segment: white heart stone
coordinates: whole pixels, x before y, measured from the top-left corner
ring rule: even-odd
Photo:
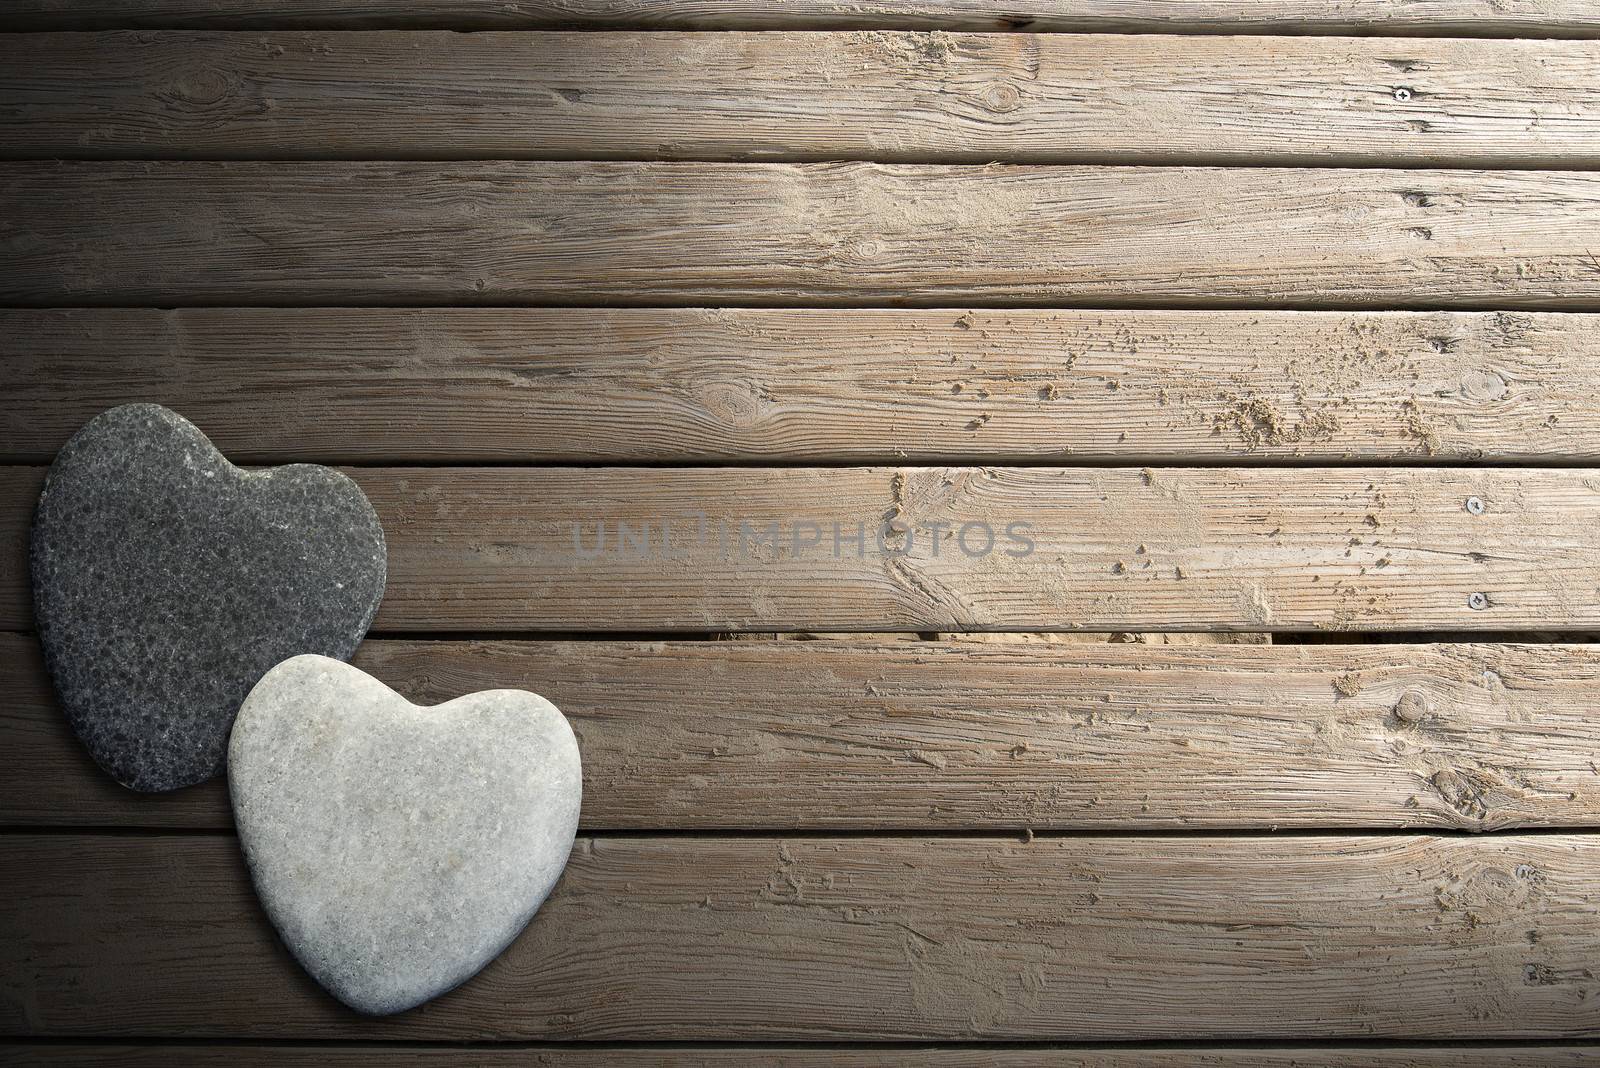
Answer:
[[[482,691],[430,707],[416,706],[359,669],[327,657],[301,654],[270,670],[245,698],[229,743],[228,777],[238,831],[259,897],[288,948],[313,977],[348,1006],[373,1016],[403,1011],[453,988],[486,966],[520,933],[557,882],[574,842],[582,796],[579,746],[564,716],[544,697],[518,690]]]

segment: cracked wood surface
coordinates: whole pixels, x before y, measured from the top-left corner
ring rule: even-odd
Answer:
[[[1600,478],[1584,470],[1460,468],[430,468],[348,468],[371,500],[387,532],[389,574],[375,631],[1006,631],[1583,630],[1600,624]],[[24,545],[43,470],[8,466],[0,475],[0,628],[30,626]]]
[[[153,400],[182,412],[238,462],[729,462],[1068,461],[1084,463],[1392,461],[1595,462],[1600,450],[1600,317],[1544,313],[1433,313],[676,309],[93,309],[0,311],[0,358],[7,370],[0,402],[0,460],[46,463],[74,431],[106,407]]]
[[[1600,42],[918,33],[460,33],[414,32],[45,34],[0,36],[0,96],[15,102],[0,114],[0,153],[9,158],[550,159],[875,160],[889,162],[1163,163],[1489,165],[1562,168],[1600,164]]]
[[[0,28],[17,29],[151,27],[232,28],[317,27],[340,28],[374,27],[467,29],[589,28],[762,29],[921,28],[951,30],[1329,34],[1333,33],[1600,37],[1600,14],[1588,0],[1360,0],[1043,0],[1023,6],[991,0],[760,0],[418,0],[275,0],[270,5],[246,0],[11,0],[0,18]]]
[[[0,213],[17,220],[0,237],[0,301],[40,305],[553,304],[873,305],[1026,304],[1546,309],[1600,309],[1600,262],[1592,250],[1600,216],[1600,174],[1591,172],[1273,168],[886,165],[882,164],[199,162],[13,162],[0,165]]]
[[[14,889],[0,899],[0,1030],[7,1034],[223,1037],[749,1041],[1228,1038],[1250,1036],[1572,1039],[1600,1034],[1600,1002],[1591,996],[1600,935],[1592,894],[1600,842],[1594,835],[1398,836],[932,839],[581,838],[559,885],[520,939],[473,981],[416,1011],[380,1020],[357,1018],[313,985],[260,918],[235,841],[223,836],[92,837],[0,836],[0,863]]]
[[[534,690],[569,716],[582,744],[585,776],[583,826],[588,830],[787,829],[867,831],[1069,829],[1467,828],[1600,825],[1600,724],[1593,715],[1593,695],[1600,690],[1600,646],[1494,645],[1214,646],[979,644],[964,641],[572,642],[379,641],[364,644],[354,662],[420,704],[502,686]],[[120,789],[92,765],[54,705],[33,638],[0,635],[0,744],[14,770],[0,781],[0,825],[231,828],[223,782],[152,798]]]

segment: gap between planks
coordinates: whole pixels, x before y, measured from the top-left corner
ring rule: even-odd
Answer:
[[[74,431],[103,409],[134,401],[156,401],[181,411],[238,462],[429,463],[1056,463],[1078,465],[1300,464],[1338,462],[1596,464],[1600,451],[1600,316],[1541,313],[1410,313],[672,309],[188,309],[178,311],[79,309],[0,311],[0,359],[7,368],[7,389],[0,401],[0,460],[47,462]]]
[[[867,164],[545,163],[69,163],[0,163],[0,213],[15,221],[0,241],[0,302],[16,305],[269,305],[419,304],[860,306],[1041,305],[1169,307],[1600,309],[1600,265],[1591,236],[1600,225],[1600,174],[1588,172],[1344,170],[1289,168],[926,166]]]
[[[1515,37],[1600,37],[1600,16],[1587,0],[1547,0],[1517,7],[1493,0],[1431,0],[1398,4],[1391,0],[1057,0],[1043,0],[1023,6],[991,0],[874,0],[870,3],[844,3],[839,0],[652,0],[521,0],[513,5],[494,0],[278,0],[269,6],[245,0],[11,0],[0,19],[0,29],[19,30],[150,28],[239,29],[355,28],[502,29],[680,29],[735,30],[943,29],[968,31],[1331,34]]]
[[[1600,90],[1589,76],[1600,64],[1600,42],[954,34],[903,34],[876,31],[847,33],[131,33],[0,36],[0,97],[16,101],[0,115],[0,154],[8,158],[291,159],[866,160],[905,163],[977,163],[1591,168],[1600,165]]]
[[[1600,647],[1497,645],[1401,646],[1182,646],[984,642],[376,642],[364,643],[354,662],[415,702],[429,704],[487,688],[524,687],[548,697],[570,717],[584,753],[586,830],[725,830],[890,833],[987,830],[996,832],[1439,828],[1476,831],[1600,826],[1600,725],[1592,715],[1592,696],[1600,687]],[[11,754],[17,772],[0,782],[0,825],[230,829],[231,819],[222,783],[157,796],[131,795],[97,771],[72,736],[51,694],[33,638],[0,635],[0,750]]]

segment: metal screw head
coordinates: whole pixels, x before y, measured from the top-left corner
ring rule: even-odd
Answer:
[[[1470,514],[1477,515],[1482,515],[1486,510],[1485,502],[1481,499],[1475,496],[1471,496],[1466,499],[1465,504],[1465,508]]]
[[[1411,100],[1413,95],[1411,89],[1404,87],[1396,87],[1393,91],[1393,96],[1396,101],[1404,103]]]
[[[1489,604],[1487,596],[1481,592],[1475,592],[1469,595],[1467,602],[1469,607],[1474,610],[1483,610],[1487,608]]]

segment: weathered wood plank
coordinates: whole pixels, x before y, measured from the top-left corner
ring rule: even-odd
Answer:
[[[44,463],[93,415],[128,401],[159,401],[191,417],[230,455],[254,463],[506,460],[884,462],[903,460],[1149,462],[1251,459],[1441,459],[1532,462],[1600,460],[1600,317],[1552,313],[1110,312],[770,309],[187,309],[183,311],[74,309],[0,311],[0,360],[6,365],[6,392],[0,399],[0,458]]]
[[[1326,459],[1593,463],[1600,459],[1600,317],[1541,313],[1102,312],[702,309],[187,309],[182,311],[76,309],[0,312],[0,359],[7,371],[0,403],[0,460],[45,463],[78,427],[103,409],[132,401],[162,402],[195,420],[231,457],[252,462],[514,461],[659,462],[779,460],[791,462],[1056,461],[1134,463]]]
[[[1600,262],[1592,251],[1600,221],[1600,172],[917,166],[867,164],[543,163],[64,163],[0,164],[0,213],[11,223],[0,238],[0,301],[28,304],[196,304],[483,303],[510,304],[1048,304],[1194,306],[1600,308]]]
[[[33,34],[0,38],[0,154],[7,158],[330,159],[660,159],[929,162],[1495,165],[1562,168],[1600,165],[1600,42],[913,33],[863,31],[842,33],[485,33],[421,32]]]
[[[364,645],[355,662],[413,700],[432,704],[466,692],[507,686],[534,689],[563,708],[581,739],[585,769],[583,826],[591,830],[772,829],[912,831],[994,829],[1504,828],[1600,825],[1600,721],[1592,711],[1600,685],[1600,646],[1302,646],[984,645],[962,642],[372,642]],[[32,638],[0,635],[0,747],[14,770],[0,780],[0,824],[230,828],[232,819],[221,783],[154,798],[125,791],[95,769],[56,709]]]
[[[1453,1046],[1230,1048],[1210,1046],[1189,1048],[1107,1048],[971,1046],[902,1048],[659,1046],[589,1048],[552,1044],[508,1049],[489,1046],[427,1047],[326,1045],[320,1046],[50,1044],[8,1045],[5,1054],[14,1068],[208,1068],[362,1068],[373,1065],[400,1068],[456,1067],[465,1060],[481,1068],[742,1068],[755,1064],[775,1068],[1133,1068],[1523,1068],[1580,1068],[1600,1064],[1600,1049],[1566,1046],[1498,1046],[1479,1048]]]
[[[1494,469],[696,468],[471,468],[357,469],[349,470],[375,504],[388,538],[389,584],[375,624],[380,631],[1068,630],[1580,630],[1600,625],[1600,479],[1583,470]],[[0,627],[29,627],[23,542],[42,476],[37,467],[0,469],[0,533],[9,545],[0,564]],[[1483,515],[1466,509],[1471,496],[1484,502]]]
[[[1594,37],[1600,34],[1600,14],[1585,0],[1406,0],[1187,0],[1041,0],[1025,7],[993,0],[786,0],[781,4],[757,0],[523,0],[511,5],[497,0],[276,0],[269,6],[245,0],[9,0],[0,27],[15,29],[155,27],[214,28],[366,28],[517,29],[561,27],[715,29],[762,29],[913,28],[988,31],[1028,30],[1041,31],[1445,35]]]
[[[358,1018],[322,992],[292,963],[260,915],[231,837],[13,836],[1,837],[0,1029],[4,1034],[692,1041],[1035,1039],[1041,1040],[1410,1037],[1415,1039],[1592,1037],[1600,1032],[1600,1000],[1591,996],[1600,930],[1592,899],[1600,837],[1584,835],[1453,837],[1382,836],[969,839],[582,838],[559,886],[524,935],[479,977],[421,1010],[388,1019]]]

